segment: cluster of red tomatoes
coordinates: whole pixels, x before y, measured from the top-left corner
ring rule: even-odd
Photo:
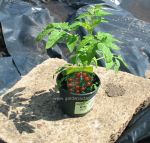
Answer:
[[[92,82],[93,78],[87,73],[83,72],[78,72],[73,75],[69,77],[68,76],[67,82],[67,86],[69,90],[69,92],[80,94],[80,93],[84,93],[87,89],[88,88],[92,86],[93,85]]]

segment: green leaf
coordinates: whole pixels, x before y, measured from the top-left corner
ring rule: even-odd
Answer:
[[[109,48],[104,45],[106,44],[100,43],[98,45],[99,50],[102,51],[104,58],[104,60],[107,62],[105,63],[109,63],[112,62],[113,58],[113,55]]]
[[[85,12],[81,14],[75,19],[79,20],[87,17],[90,16],[89,12]]]
[[[91,25],[87,22],[85,22],[81,24],[82,27],[89,31],[90,29],[91,31]]]
[[[113,37],[111,34],[102,32],[98,32],[96,35],[97,39],[102,40],[100,41],[104,40],[108,42],[119,42],[119,40]]]
[[[93,35],[86,35],[88,36],[84,36],[82,41],[80,43],[78,49],[81,49],[88,44],[95,44],[93,43],[97,41],[95,40]]]
[[[84,54],[80,53],[79,55],[78,53],[78,56],[82,65],[86,66],[90,64],[88,64],[87,54],[85,52]]]
[[[97,47],[91,44],[88,46],[87,54],[87,58],[88,64],[92,64],[91,63],[93,59],[96,55]]]
[[[118,55],[118,59],[127,67],[128,67],[128,65],[124,60],[121,55]]]
[[[69,23],[68,22],[64,22],[62,23],[53,23],[50,25],[49,26],[57,29],[68,30],[69,28]]]
[[[73,22],[75,23],[70,24],[70,28],[71,30],[75,30],[79,28],[81,25],[82,27],[82,22],[78,21]]]
[[[95,16],[103,17],[104,16],[110,15],[112,14],[101,9],[96,9],[95,12]]]
[[[108,63],[106,63],[106,68],[107,70],[112,68],[114,66],[114,62],[112,61]]]
[[[108,33],[105,33],[101,32],[103,33],[98,32],[96,36],[104,45],[105,43],[105,46],[110,48],[111,49],[116,50],[120,50],[120,48],[114,43],[117,42],[118,42],[118,40],[112,36],[112,35]]]
[[[88,10],[88,11],[91,15],[96,16],[102,17],[103,16],[109,15],[112,13],[107,12],[104,10],[103,9],[102,5],[98,5],[94,6],[91,6]]]
[[[98,19],[93,20],[92,27],[94,27],[101,23],[102,21],[102,19],[100,18]]]
[[[67,33],[63,32],[65,31],[53,30],[49,36],[48,40],[46,44],[46,49],[52,48],[62,37],[62,36]]]
[[[120,46],[119,48],[118,46],[114,44],[110,44],[110,48],[116,50],[120,50]]]
[[[71,63],[73,64],[77,64],[78,62],[78,56],[77,55],[73,55],[71,58]]]
[[[96,58],[95,56],[92,60],[95,64],[96,68],[98,67],[98,63]]]
[[[68,30],[69,28],[69,24],[66,22],[62,23],[52,23],[48,24],[44,30],[40,33],[39,34],[36,38],[37,41],[42,41],[40,40],[44,39],[44,37],[48,36],[52,31],[57,29],[62,30],[60,29],[64,30]]]
[[[79,39],[77,35],[71,35],[73,36],[69,36],[67,40],[67,46],[70,52],[74,52],[73,51],[76,46]]]
[[[45,38],[43,37],[45,37],[49,34],[51,34],[49,33],[53,30],[51,29],[44,29],[41,33],[40,32],[36,38],[36,41],[41,41],[41,40]]]
[[[120,67],[120,63],[119,60],[115,59],[115,64],[114,68],[115,72],[119,72],[118,71]]]

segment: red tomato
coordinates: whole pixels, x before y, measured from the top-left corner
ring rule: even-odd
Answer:
[[[72,82],[73,80],[73,78],[68,78],[68,82]]]
[[[76,81],[75,84],[78,85],[81,83],[78,81]]]
[[[80,86],[77,86],[75,87],[77,91],[78,90],[80,89]]]
[[[84,87],[81,87],[81,91],[85,91],[86,87],[82,86]]]
[[[91,78],[87,76],[85,77],[84,78],[85,81],[90,81],[91,79]]]
[[[82,76],[82,73],[78,72],[77,74],[76,72],[76,77],[79,78]]]
[[[67,86],[69,87],[73,87],[73,84],[72,83],[68,83]]]
[[[91,86],[93,84],[90,82],[85,83],[88,85],[86,86]]]
[[[80,90],[76,90],[76,93],[79,94],[80,92]]]
[[[85,77],[87,76],[87,73],[82,73],[82,76]]]

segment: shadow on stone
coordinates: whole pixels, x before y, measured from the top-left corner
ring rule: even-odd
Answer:
[[[23,132],[32,133],[34,132],[35,127],[30,124],[31,121],[43,120],[52,121],[59,120],[69,117],[65,115],[64,115],[61,110],[58,103],[61,99],[55,88],[48,91],[39,91],[35,93],[34,94],[31,98],[23,98],[23,91],[26,89],[24,88],[19,88],[10,92],[3,96],[2,100],[4,101],[3,104],[0,104],[0,112],[2,113],[10,119],[8,120],[12,120],[17,130],[21,133]]]

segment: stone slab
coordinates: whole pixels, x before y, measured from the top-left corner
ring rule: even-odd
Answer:
[[[14,86],[4,95],[0,96],[0,138],[9,143],[51,143],[78,143],[76,142],[85,143],[114,143],[121,134],[126,127],[128,123],[137,112],[141,109],[149,105],[150,94],[149,90],[150,84],[150,80],[135,76],[127,73],[121,72],[116,74],[112,71],[107,71],[103,68],[98,67],[95,71],[101,79],[101,86],[97,94],[93,110],[84,117],[75,118],[71,118],[66,115],[64,115],[58,105],[58,101],[57,100],[59,95],[57,91],[55,91],[55,79],[53,79],[53,74],[57,68],[65,63],[65,60],[55,59],[49,59],[44,62],[33,69],[29,74],[25,76]]]

